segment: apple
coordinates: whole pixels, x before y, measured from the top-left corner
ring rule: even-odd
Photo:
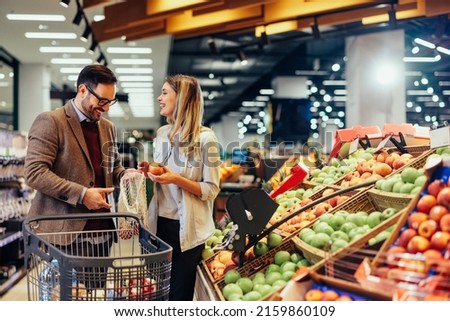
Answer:
[[[308,301],[321,301],[323,296],[323,292],[319,289],[309,289],[305,294],[305,300]]]
[[[408,216],[408,225],[409,227],[417,230],[419,227],[420,223],[429,219],[429,217],[427,214],[420,212],[414,212]]]
[[[436,198],[438,204],[441,205],[442,205],[448,208],[450,207],[450,187],[445,187],[439,192]]]
[[[205,246],[205,247],[202,251],[201,255],[203,260],[205,260],[214,255],[214,252],[211,247],[207,246]]]
[[[268,237],[267,244],[270,249],[279,246],[282,242],[282,236],[274,232],[271,232]]]
[[[327,290],[323,292],[323,295],[321,299],[323,301],[334,301],[338,299],[339,295],[336,291],[332,290]]]
[[[439,222],[440,228],[441,230],[446,232],[450,232],[450,214],[445,214],[445,215],[441,217],[440,224]]]
[[[428,184],[427,188],[427,192],[432,195],[436,197],[437,197],[438,193],[446,186],[444,182],[443,181],[439,179],[436,179],[434,180]]]
[[[335,240],[334,240],[331,246],[331,251],[334,252],[335,252],[342,248],[347,246],[349,243],[349,241],[342,239],[337,239]]]
[[[337,206],[346,201],[350,198],[349,196],[345,195],[340,195],[337,200],[336,205]]]
[[[390,267],[394,267],[398,266],[398,262],[400,259],[404,254],[406,252],[406,248],[399,246],[392,246],[387,250],[386,257],[386,262]]]
[[[324,222],[320,222],[314,226],[314,232],[319,233],[324,233],[330,235],[334,232],[334,230],[328,223]]]
[[[403,247],[405,249],[410,240],[413,236],[417,235],[417,231],[416,230],[411,228],[406,228],[408,229],[403,230],[400,235],[397,242],[397,245]]]
[[[155,292],[156,289],[154,284],[155,282],[150,278],[144,278],[143,285],[144,283],[144,285],[143,289],[144,293],[150,293]]]
[[[367,225],[369,225],[370,228],[372,228],[376,226],[381,223],[381,214],[383,214],[379,211],[374,211],[369,214],[366,221]]]
[[[388,175],[392,172],[392,167],[385,163],[377,163],[374,165],[373,172],[384,177]]]
[[[402,171],[401,176],[402,181],[406,183],[410,183],[414,184],[415,180],[422,174],[416,168],[412,167],[407,167]]]
[[[436,231],[432,236],[430,242],[430,248],[435,249],[440,251],[445,249],[449,243],[450,241],[450,234],[449,232],[441,231]]]
[[[243,292],[241,288],[235,283],[229,283],[222,288],[222,294],[227,301],[231,295],[231,294],[235,293],[239,294],[243,296]]]
[[[426,238],[422,236],[418,235],[412,237],[410,241],[408,243],[406,248],[408,252],[414,254],[420,252],[422,253],[430,248],[430,241]]]
[[[417,203],[416,207],[419,212],[422,212],[428,214],[431,208],[437,204],[437,198],[434,196],[430,194],[426,194],[422,196]]]
[[[332,208],[332,207],[329,203],[323,202],[324,203],[319,203],[315,208],[315,212],[314,212],[316,216],[317,217],[331,210]]]
[[[355,223],[351,222],[347,222],[342,225],[340,230],[348,234],[351,230],[357,227],[357,225]]]
[[[382,221],[384,221],[390,218],[396,214],[399,211],[393,208],[390,207],[383,210],[380,217]]]
[[[433,234],[437,231],[438,227],[438,225],[436,221],[432,220],[427,220],[421,223],[420,224],[418,230],[418,234],[429,239],[430,239]]]
[[[434,220],[435,221],[439,224],[441,219],[444,215],[449,213],[448,209],[445,207],[441,205],[434,205],[430,210],[429,215],[430,219]]]
[[[259,241],[254,247],[254,249],[253,251],[255,255],[255,257],[259,257],[263,255],[269,251],[269,248],[267,244],[263,242]]]
[[[325,249],[326,248],[330,245],[331,241],[331,239],[329,235],[325,233],[318,233],[314,235],[311,241],[311,246],[321,249]]]
[[[422,253],[423,255],[426,259],[426,261],[434,261],[436,260],[438,261],[443,259],[443,255],[442,255],[441,251],[436,249],[431,248]],[[428,263],[430,262],[426,262]]]
[[[151,162],[149,165],[149,171],[154,175],[160,175],[164,173],[164,165],[160,163],[156,162]]]
[[[346,221],[346,218],[343,216],[338,215],[334,215],[329,219],[328,223],[333,229],[334,231],[338,231]]]
[[[336,230],[336,231],[332,233],[330,237],[332,241],[334,241],[338,239],[342,239],[348,242],[350,241],[350,238],[348,234],[340,230]]]
[[[218,252],[217,259],[218,260],[222,263],[225,264],[233,259],[232,258],[233,251],[227,250],[222,250]]]

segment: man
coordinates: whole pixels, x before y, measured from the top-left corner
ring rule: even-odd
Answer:
[[[93,217],[99,212],[109,212],[112,205],[112,193],[115,186],[119,186],[120,180],[126,171],[136,171],[132,169],[125,169],[121,164],[117,150],[115,125],[101,116],[118,100],[115,96],[117,79],[110,69],[101,65],[88,65],[80,72],[77,82],[77,96],[68,102],[64,107],[38,115],[30,129],[27,155],[25,161],[25,178],[28,185],[37,191],[28,215],[32,217],[42,215],[61,215],[73,213],[85,213]],[[103,217],[102,219],[58,220],[41,220],[35,227],[36,233],[54,233],[46,236],[47,240],[70,254],[80,256],[108,256],[116,233],[88,233],[84,231],[114,231],[115,226],[111,218]]]

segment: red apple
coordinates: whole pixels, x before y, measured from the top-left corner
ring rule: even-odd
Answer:
[[[413,237],[412,237],[410,241],[408,242],[407,249],[408,252],[414,254],[419,252],[422,253],[430,248],[430,241],[426,238],[422,236],[418,235],[417,235]]]
[[[401,234],[398,240],[398,245],[404,248],[406,248],[407,245],[410,240],[413,236],[417,235],[417,231],[415,229],[409,228],[407,229],[405,229]]]
[[[429,249],[422,253],[424,255],[426,259],[426,261],[430,261],[439,260],[443,259],[443,255],[442,254],[439,250],[433,249]]]
[[[300,204],[301,206],[302,207],[303,207],[312,202],[313,200],[309,198],[304,198],[306,199],[301,200]]]
[[[427,238],[428,239],[430,239],[433,234],[437,231],[438,227],[438,225],[436,221],[432,220],[427,220],[421,223],[420,224],[418,230],[419,235],[420,235]]]
[[[419,199],[419,200],[416,206],[418,211],[421,212],[428,214],[431,208],[437,204],[437,200],[435,196],[428,194],[424,195]]]
[[[339,196],[335,196],[331,198],[327,201],[332,207],[334,207],[338,204],[337,203]]]
[[[441,217],[440,222],[440,228],[441,230],[446,232],[450,232],[450,214],[445,214],[445,215]]]
[[[430,243],[430,247],[433,249],[439,250],[440,251],[446,248],[450,241],[450,233],[448,232],[438,231],[432,235]]]
[[[338,196],[337,202],[336,205],[339,205],[349,199],[350,197],[346,195],[340,195],[342,196]]]
[[[438,204],[441,205],[442,205],[448,208],[450,207],[450,187],[445,187],[439,192],[436,198]]]
[[[319,203],[316,207],[314,212],[316,216],[317,217],[327,212],[332,209],[332,206],[330,204],[323,202],[324,203]]]
[[[377,163],[374,165],[373,172],[380,175],[384,177],[388,175],[392,172],[392,167],[385,163]]]
[[[441,219],[444,215],[449,213],[448,209],[445,207],[441,205],[434,205],[430,210],[429,215],[430,219],[434,220],[435,221],[439,224]]]
[[[420,212],[414,212],[408,216],[408,225],[409,227],[417,230],[419,227],[420,223],[429,219],[429,217],[427,214]]]
[[[438,179],[434,180],[435,181],[430,182],[427,188],[428,193],[436,197],[437,197],[438,193],[445,187],[445,183],[442,181]]]

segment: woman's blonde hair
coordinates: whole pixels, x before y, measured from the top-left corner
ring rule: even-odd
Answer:
[[[175,136],[178,136],[181,146],[187,149],[189,155],[199,143],[200,139],[200,134],[204,110],[204,104],[202,92],[200,85],[197,79],[191,76],[183,75],[175,75],[167,77],[166,81],[176,93],[176,102],[173,117],[167,119],[172,128],[169,134],[169,139],[173,145]]]

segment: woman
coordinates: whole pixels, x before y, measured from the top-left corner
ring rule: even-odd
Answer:
[[[203,110],[203,98],[200,86],[196,78],[184,75],[176,75],[167,78],[162,88],[162,92],[158,99],[160,106],[160,114],[167,119],[168,124],[159,129],[155,138],[154,161],[163,164],[163,174],[155,175],[150,172],[151,168],[148,162],[140,163],[140,169],[155,183],[154,194],[149,206],[149,227],[152,232],[173,247],[172,265],[169,300],[192,300],[195,286],[196,268],[201,259],[201,254],[205,241],[214,233],[213,208],[213,203],[219,191],[219,168],[220,164],[219,147],[216,136],[211,129],[202,126]]]

